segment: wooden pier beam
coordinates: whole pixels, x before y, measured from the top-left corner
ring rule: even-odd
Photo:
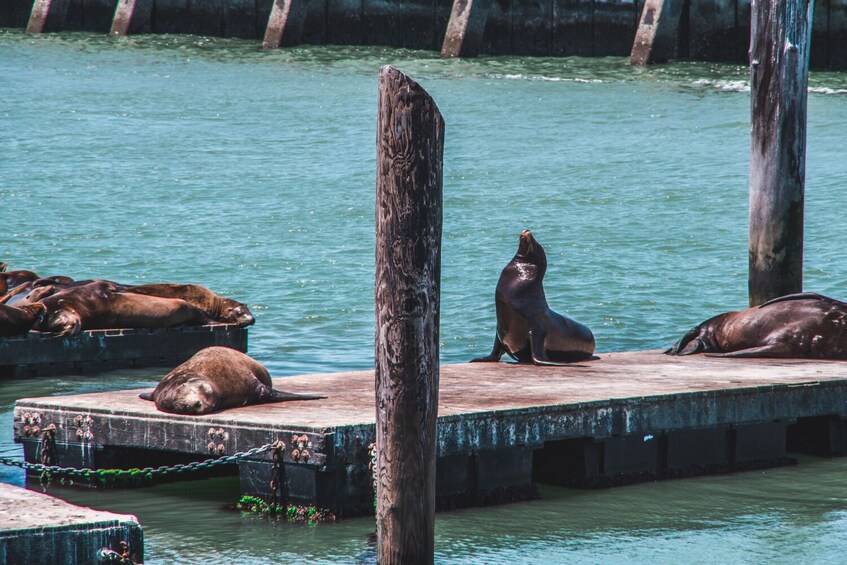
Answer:
[[[629,64],[635,66],[639,66],[664,62],[678,55],[678,43],[680,18],[683,4],[683,0],[645,0],[632,47]]]
[[[118,0],[115,11],[110,30],[109,35],[114,36],[124,36],[134,33],[149,33],[151,30],[151,21],[153,4],[153,0]]]
[[[441,56],[445,58],[462,57],[474,57],[480,53],[488,13],[488,9],[490,0],[454,0],[451,13],[441,51]]]
[[[380,72],[377,135],[375,333],[376,437],[378,475],[376,520],[378,545],[377,554],[379,564],[433,563],[434,541],[436,430],[439,384],[440,254],[442,227],[442,169],[444,122],[435,102],[423,88],[397,69],[386,65]]]
[[[308,4],[306,0],[274,0],[263,40],[263,49],[276,49],[282,45],[291,46],[299,44],[301,40],[304,25],[308,9]]]
[[[36,0],[33,4],[26,30],[26,33],[33,34],[38,34],[50,31],[59,31],[63,27],[70,0]]]
[[[814,0],[752,0],[750,59],[751,94],[751,134],[749,208],[749,301],[752,307],[775,297],[802,291],[807,94],[809,58]]]

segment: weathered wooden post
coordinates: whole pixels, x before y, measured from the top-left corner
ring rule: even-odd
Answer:
[[[118,0],[110,30],[109,35],[114,36],[125,36],[131,33],[146,33],[150,31],[153,5],[153,0]]]
[[[473,57],[479,54],[482,44],[482,40],[487,18],[490,0],[454,0],[440,55],[445,58],[460,57]]]
[[[442,167],[444,123],[436,104],[425,90],[397,69],[387,66],[380,70],[377,136],[377,196],[376,200],[375,357],[377,476],[377,557],[380,564],[433,563],[435,493],[436,425],[439,384],[440,247],[442,228]]]
[[[25,33],[34,34],[38,34],[50,31],[58,31],[63,27],[69,4],[69,0],[34,0],[32,8]]]
[[[639,66],[664,62],[678,55],[679,26],[682,10],[683,0],[645,0],[634,39],[629,62],[630,65]]]
[[[753,307],[775,297],[802,291],[805,162],[808,71],[813,5],[815,0],[752,0],[750,60],[751,92],[751,139],[749,205],[749,302]]]
[[[263,40],[263,49],[278,49],[281,45],[292,46],[300,43],[308,9],[307,0],[274,0]]]

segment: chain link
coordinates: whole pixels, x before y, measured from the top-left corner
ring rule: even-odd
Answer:
[[[137,468],[125,470],[119,469],[100,469],[65,467],[40,463],[31,463],[8,458],[0,458],[0,464],[17,467],[38,473],[46,473],[53,475],[87,478],[96,477],[113,479],[132,478],[151,478],[176,473],[192,472],[211,468],[235,462],[240,459],[247,458],[267,451],[275,447],[276,443],[270,443],[242,452],[198,462],[168,466]]]

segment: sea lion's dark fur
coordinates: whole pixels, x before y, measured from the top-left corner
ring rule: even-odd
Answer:
[[[294,394],[275,390],[268,371],[261,364],[239,351],[224,347],[209,347],[202,350],[167,374],[152,392],[139,394],[142,399],[154,401],[160,411],[181,414],[205,414],[229,408],[253,404],[325,398],[324,396]]]
[[[847,303],[814,293],[799,293],[776,298],[761,305],[740,311],[724,313],[707,320],[692,329],[664,353],[671,355],[687,355],[702,353],[723,357],[762,357],[828,359],[847,359]]]
[[[32,329],[41,313],[46,309],[42,304],[27,305],[18,308],[0,304],[0,338],[26,334]]]
[[[201,325],[213,322],[205,312],[182,300],[122,292],[117,284],[108,281],[95,281],[78,285],[74,283],[56,293],[39,300],[48,309],[36,328],[40,331],[55,333],[60,336],[73,335],[83,330],[127,328],[162,328],[186,325]]]
[[[543,279],[547,266],[546,253],[528,229],[520,235],[518,252],[503,270],[497,285],[495,295],[497,326],[493,350],[488,356],[471,360],[474,362],[497,362],[505,352],[518,362],[545,365],[554,365],[591,359],[595,349],[595,342],[592,332],[585,326],[553,311],[549,308],[543,288]]]

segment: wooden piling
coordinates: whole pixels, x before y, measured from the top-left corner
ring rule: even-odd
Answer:
[[[112,36],[125,36],[131,33],[146,33],[150,32],[153,0],[118,0],[116,7],[109,34]]]
[[[441,56],[445,58],[460,57],[473,57],[480,53],[490,0],[454,0],[452,9],[441,51]]]
[[[308,6],[306,0],[275,0],[269,17],[262,45],[263,49],[275,49],[283,45],[296,45],[300,43]]]
[[[442,226],[442,167],[444,123],[436,104],[424,89],[397,69],[387,66],[380,70],[377,136],[377,199],[376,203],[375,356],[377,472],[377,557],[380,564],[432,563],[434,551],[436,428],[439,382],[440,249]]]
[[[26,30],[26,33],[33,34],[38,34],[50,31],[60,30],[63,25],[68,9],[69,0],[36,0],[33,4]]]
[[[752,0],[750,59],[751,94],[751,133],[749,211],[749,300],[752,307],[775,297],[802,291],[805,158],[808,73],[813,0]]]
[[[632,47],[629,64],[636,66],[665,62],[677,56],[678,46],[679,22],[683,4],[683,0],[646,0],[644,4]]]

